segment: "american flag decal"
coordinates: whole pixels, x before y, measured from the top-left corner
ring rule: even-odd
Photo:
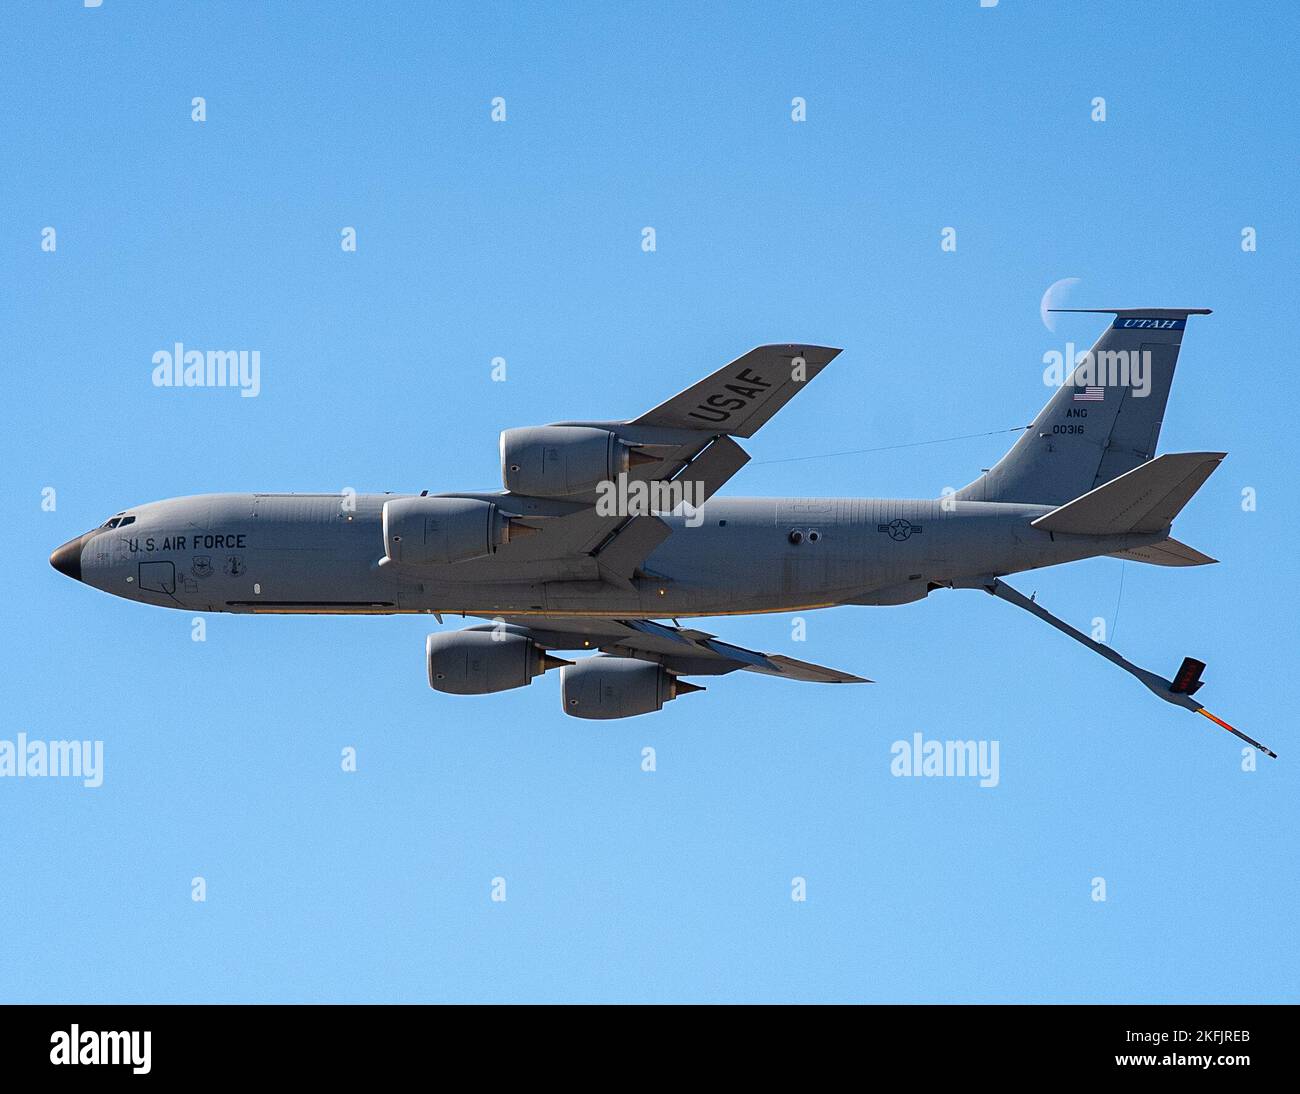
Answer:
[[[1104,387],[1098,386],[1086,386],[1080,391],[1076,391],[1073,395],[1073,401],[1094,401],[1099,402],[1104,401]]]

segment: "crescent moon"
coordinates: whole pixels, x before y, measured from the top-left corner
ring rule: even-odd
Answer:
[[[1049,310],[1064,303],[1065,298],[1071,288],[1079,283],[1081,279],[1076,277],[1068,277],[1059,280],[1050,285],[1041,298],[1040,307],[1040,317],[1045,327],[1050,331],[1055,332],[1055,316]]]

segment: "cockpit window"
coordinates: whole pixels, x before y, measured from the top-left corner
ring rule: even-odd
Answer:
[[[120,522],[119,527],[125,527],[135,522],[136,518],[133,514],[125,517],[123,517]]]
[[[105,521],[101,528],[104,529],[112,529],[129,525],[135,522],[136,518],[134,515],[126,516],[120,514]]]

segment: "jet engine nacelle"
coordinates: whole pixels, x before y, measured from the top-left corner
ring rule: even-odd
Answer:
[[[382,521],[385,556],[391,563],[453,563],[489,555],[510,539],[510,521],[493,503],[472,499],[420,496],[393,499],[384,503]]]
[[[704,689],[674,676],[657,664],[636,659],[597,655],[563,667],[561,671],[562,706],[565,713],[586,719],[615,719],[655,712],[680,695]]]
[[[510,632],[463,631],[455,633],[433,633],[426,638],[426,658],[429,684],[434,689],[448,694],[473,695],[493,693],[525,686],[541,673],[568,662],[550,656],[528,637]]]
[[[570,426],[546,426],[514,429],[503,431],[500,438],[503,483],[508,491],[518,494],[543,497],[561,497],[593,491],[601,481],[614,481],[639,461],[633,455],[633,450],[610,431],[592,427]]]

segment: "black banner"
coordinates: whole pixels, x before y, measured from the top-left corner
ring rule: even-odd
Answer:
[[[845,1060],[861,1075],[894,1074],[901,1065],[918,1077],[958,1079],[1088,1077],[1135,1073],[1135,1077],[1185,1078],[1201,1072],[1220,1082],[1248,1078],[1285,1079],[1293,1067],[1292,1011],[1262,1006],[870,1006],[829,1019],[816,1008],[749,1007],[741,1026],[720,1026],[711,1015],[679,1016],[618,1008],[580,1015],[538,1013],[541,1008],[460,1008],[417,1006],[56,1006],[6,1007],[0,1023],[0,1052],[6,1079],[163,1082],[271,1077],[363,1080],[410,1071],[432,1075],[477,1067],[497,1076],[522,1069],[541,1079],[561,1062],[585,1074],[617,1057],[680,1077],[701,1072],[821,1072]]]

